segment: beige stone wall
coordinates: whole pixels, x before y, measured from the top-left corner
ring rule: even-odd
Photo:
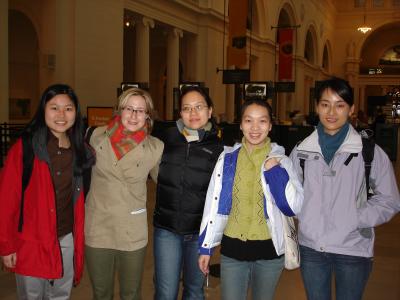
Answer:
[[[122,81],[123,71],[122,59],[123,53],[123,0],[89,0],[81,1],[77,0],[75,11],[75,65],[75,87],[78,95],[84,105],[93,106],[112,106],[116,103],[117,89]]]
[[[123,26],[124,10],[128,10],[137,19],[145,17],[153,21],[156,26],[150,28],[150,37],[160,35],[174,29],[181,31],[179,57],[182,64],[186,80],[205,82],[215,103],[215,114],[226,113],[229,120],[233,120],[234,93],[232,85],[222,85],[222,73],[215,70],[226,68],[223,46],[227,45],[227,24],[225,30],[225,44],[224,39],[224,0],[178,0],[174,1],[152,0],[9,0],[9,8],[22,12],[30,19],[36,32],[39,46],[38,59],[37,91],[41,91],[50,84],[56,82],[67,82],[75,88],[83,106],[113,106],[116,100],[116,90],[123,79]],[[251,68],[251,81],[276,81],[275,67],[277,56],[275,45],[276,30],[270,27],[278,25],[279,14],[283,8],[288,13],[291,24],[301,26],[296,30],[295,51],[295,71],[296,93],[278,95],[278,110],[280,120],[286,120],[290,111],[297,109],[306,114],[310,109],[310,90],[316,80],[321,80],[330,75],[334,75],[347,78],[355,87],[356,103],[363,105],[365,94],[364,86],[371,84],[371,80],[358,74],[362,48],[371,33],[364,35],[355,30],[363,19],[364,8],[353,9],[353,1],[343,0],[253,0],[253,31],[248,33],[248,50]],[[167,40],[156,42],[150,38],[149,52],[149,79],[156,85],[151,87],[155,100],[164,112],[163,93],[163,76],[167,63]],[[391,7],[391,1],[385,1],[385,7],[377,9],[370,8],[371,1],[367,1],[367,20],[374,30],[390,23],[399,23],[400,9]],[[391,41],[397,37],[393,35],[385,37],[380,41],[369,41],[371,48],[364,58],[376,60],[381,45],[390,46]],[[315,60],[308,63],[304,58],[305,41],[309,29],[313,38]],[[322,69],[323,48],[329,43],[329,70]],[[2,72],[0,78],[0,86],[7,84],[8,77]],[[55,67],[48,66],[47,61],[50,55],[55,57]],[[5,52],[1,52],[0,64],[4,64]],[[0,101],[4,105],[7,96],[3,92]],[[373,82],[381,84],[384,79]],[[395,75],[389,82],[397,80]]]

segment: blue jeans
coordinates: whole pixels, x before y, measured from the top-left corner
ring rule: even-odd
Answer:
[[[300,246],[301,262],[301,272],[308,300],[331,300],[331,282],[334,273],[335,278],[336,300],[355,300],[362,299],[363,292],[372,269],[372,258],[368,258],[355,256],[336,254],[333,253],[319,252],[304,246]]]
[[[275,292],[275,289],[284,266],[284,257],[271,260],[241,261],[221,255],[221,298],[224,300],[243,300],[247,299],[248,288],[251,288],[253,300],[272,300]]]
[[[204,299],[204,294],[203,287],[205,278],[198,266],[198,234],[188,235],[180,235],[161,228],[154,228],[154,249],[155,271],[154,282],[155,280],[155,300],[175,300],[178,296],[180,276],[183,270],[183,299]]]

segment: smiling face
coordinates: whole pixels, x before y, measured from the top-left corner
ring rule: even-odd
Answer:
[[[137,95],[132,95],[127,101],[121,112],[121,122],[125,129],[130,130],[128,131],[134,132],[139,130],[145,127],[146,122],[146,118],[148,118],[146,103],[145,99],[141,96]]]
[[[208,106],[206,101],[202,95],[196,91],[191,91],[184,95],[182,99],[181,108],[181,117],[183,122],[185,126],[191,129],[195,130],[203,128],[208,122],[211,117],[212,112],[212,108]]]
[[[319,101],[317,104],[316,111],[319,116],[320,121],[324,128],[325,133],[332,135],[336,134],[346,123],[349,117],[353,114],[354,110],[354,104],[350,107],[348,103],[343,100],[337,93],[328,88],[323,92]]]
[[[75,121],[76,115],[76,108],[74,104],[67,94],[60,94],[55,96],[45,104],[45,122],[48,127],[53,134],[58,138],[64,136],[67,130],[73,126]]]
[[[243,133],[245,140],[246,146],[251,150],[255,147],[263,144],[265,141],[272,127],[271,120],[268,110],[264,107],[256,104],[252,104],[247,107],[243,113],[240,127]]]

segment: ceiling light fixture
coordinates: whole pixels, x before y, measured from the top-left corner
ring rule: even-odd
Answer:
[[[363,25],[357,28],[357,30],[363,33],[364,34],[368,32],[373,29],[370,26],[366,25],[366,8],[364,11],[364,16],[363,21],[364,19]]]

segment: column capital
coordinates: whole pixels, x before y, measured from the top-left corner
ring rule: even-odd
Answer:
[[[142,24],[146,27],[153,28],[155,27],[155,23],[153,19],[149,18],[144,16],[142,19]]]
[[[173,28],[171,31],[172,35],[175,37],[182,38],[183,36],[183,30],[178,28]]]

